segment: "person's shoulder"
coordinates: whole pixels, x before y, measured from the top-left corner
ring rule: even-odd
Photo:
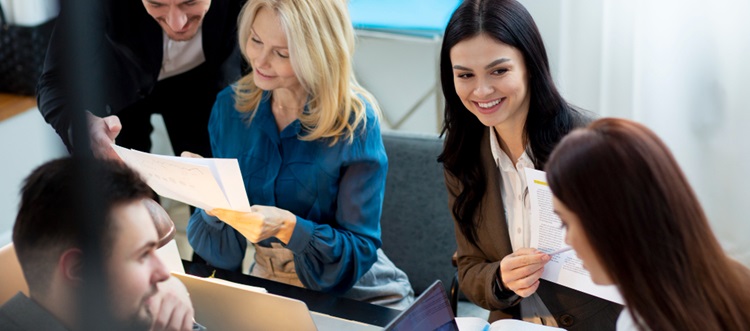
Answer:
[[[216,118],[223,118],[228,116],[232,116],[232,114],[236,113],[235,101],[235,97],[236,93],[232,84],[223,89],[217,94],[213,109],[213,116],[219,116]]]
[[[221,90],[217,95],[217,100],[230,99],[234,98],[235,93],[236,95],[235,88],[235,84],[231,84]]]
[[[379,127],[380,117],[381,116],[376,110],[373,104],[366,98],[361,95],[358,95],[359,101],[360,99],[365,107],[364,112],[364,118],[366,122],[365,129],[366,131],[376,126]],[[362,127],[360,124],[360,128]]]
[[[0,330],[23,330],[19,324],[14,320],[13,315],[16,315],[11,313],[12,307],[15,305],[12,300],[0,306]]]
[[[733,268],[740,278],[740,280],[748,284],[750,284],[750,268],[749,268],[736,260],[731,258],[729,258],[730,267]]]
[[[38,329],[42,330],[61,331],[66,330],[62,324],[51,314],[22,293],[20,292],[0,307],[0,330],[34,330]]]
[[[223,89],[217,94],[216,101],[216,105],[222,108],[234,108],[235,99],[236,93],[234,85],[229,85]]]

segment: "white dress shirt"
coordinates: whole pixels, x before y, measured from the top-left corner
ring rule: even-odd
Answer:
[[[617,320],[616,325],[616,331],[638,331],[638,328],[636,326],[631,313],[626,306],[621,312]]]
[[[489,127],[490,145],[492,154],[501,176],[501,195],[504,207],[507,225],[513,251],[530,246],[530,208],[524,168],[534,168],[534,164],[525,151],[515,164],[501,148],[494,127]],[[535,293],[520,302],[522,319],[530,322],[552,326],[557,326],[557,323],[538,295]]]
[[[185,41],[175,41],[170,39],[164,31],[163,34],[163,54],[162,65],[158,79],[160,81],[167,78],[181,74],[197,67],[205,61],[205,57],[202,42],[202,27],[198,29],[195,36],[189,40]]]

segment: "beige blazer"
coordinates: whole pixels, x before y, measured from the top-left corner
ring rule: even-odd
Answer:
[[[480,160],[486,173],[487,189],[481,202],[480,209],[475,215],[475,223],[480,214],[483,220],[477,230],[478,247],[471,244],[463,234],[454,219],[457,247],[457,256],[460,290],[475,304],[491,311],[489,321],[505,318],[520,318],[517,307],[512,307],[495,296],[493,285],[501,260],[512,252],[501,194],[500,183],[501,177],[491,153],[489,134],[484,134],[479,148]],[[617,319],[622,306],[549,282],[542,280],[537,292],[560,326],[568,330],[614,330]],[[449,206],[451,211],[456,197],[460,191],[461,182],[445,171],[446,184],[449,194]]]

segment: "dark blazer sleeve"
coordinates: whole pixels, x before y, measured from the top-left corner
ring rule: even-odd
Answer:
[[[494,295],[493,286],[500,263],[499,261],[490,261],[481,249],[471,243],[462,232],[454,216],[455,233],[457,245],[458,261],[459,282],[461,290],[469,300],[483,308],[490,310],[503,309],[510,306],[506,303],[501,301]],[[449,194],[449,206],[452,210],[457,196],[459,192],[459,187],[458,180],[446,171],[445,174],[445,179]]]
[[[474,222],[479,224],[477,229],[478,245],[472,244],[462,232],[454,216],[454,222],[457,248],[458,277],[461,290],[469,300],[481,307],[492,311],[491,319],[509,318],[517,317],[519,311],[513,306],[517,305],[516,297],[510,297],[501,299],[497,296],[495,285],[501,259],[512,252],[499,191],[499,179],[496,172],[486,171],[494,166],[494,161],[489,150],[489,136],[487,135],[479,146],[480,159],[488,180],[487,190],[479,208],[475,213]],[[449,200],[449,207],[452,212],[456,198],[462,190],[460,181],[446,170],[444,174]],[[478,221],[480,215],[482,220]]]
[[[69,150],[73,147],[70,138],[71,115],[69,107],[72,101],[69,97],[71,89],[70,73],[81,68],[66,68],[65,56],[72,44],[67,38],[65,27],[70,26],[69,21],[73,18],[62,10],[57,20],[50,39],[46,54],[42,73],[37,84],[37,103],[39,110],[45,121],[53,127]],[[105,38],[101,28],[97,28],[103,26],[102,18],[98,14],[86,19],[80,24],[87,27],[90,33],[86,36],[92,44],[92,48],[97,53],[91,54],[86,54],[87,64],[91,68],[99,68],[105,66],[107,48],[105,44]],[[101,84],[104,79],[118,79],[118,77],[109,77],[96,71],[90,79],[102,86],[107,84]],[[104,106],[83,105],[97,115],[107,115]],[[103,14],[98,7],[96,13]],[[89,70],[93,73],[96,70]]]
[[[65,103],[65,97],[66,93],[63,89],[63,59],[64,45],[61,27],[66,24],[62,21],[65,19],[64,13],[61,13],[52,32],[50,43],[47,50],[42,74],[37,85],[37,100],[38,108],[47,123],[52,126],[65,144],[69,149],[72,147],[68,130],[70,126],[70,116],[63,110]]]

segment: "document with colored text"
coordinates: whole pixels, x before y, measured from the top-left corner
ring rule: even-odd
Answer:
[[[554,211],[552,193],[547,183],[545,172],[525,167],[526,181],[528,188],[528,197],[531,213],[530,227],[531,226],[530,246],[552,255],[552,259],[546,264],[541,278],[595,296],[623,305],[623,300],[615,285],[606,286],[594,284],[590,277],[589,272],[583,268],[582,262],[573,250],[565,250],[565,232],[561,225],[561,221]]]

